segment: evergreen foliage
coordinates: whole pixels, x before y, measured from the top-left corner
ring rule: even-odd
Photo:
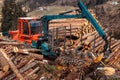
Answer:
[[[4,3],[4,5],[2,9],[2,15],[3,17],[1,21],[2,22],[1,29],[4,33],[5,32],[11,30],[15,30],[17,25],[17,21],[18,17],[25,17],[26,15],[26,13],[22,11],[22,9],[20,5],[18,4],[20,3],[16,3],[15,0],[5,0]]]

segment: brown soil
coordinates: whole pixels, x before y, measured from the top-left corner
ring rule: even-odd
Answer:
[[[110,29],[110,33],[113,33],[115,38],[119,38],[120,40],[120,35],[119,37],[120,33],[120,29],[119,31],[120,25],[120,3],[119,2],[120,0],[118,1],[118,5],[113,5],[107,2],[107,3],[100,5],[99,5],[95,7],[95,11],[97,15],[99,20],[102,24],[104,27],[108,27]]]

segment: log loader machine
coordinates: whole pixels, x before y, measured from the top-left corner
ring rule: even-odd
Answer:
[[[81,0],[78,2],[78,4],[79,10],[76,10],[81,12],[78,14],[72,15],[74,14],[70,15],[70,14],[69,15],[65,13],[69,13],[69,12],[70,11],[57,15],[46,15],[41,18],[42,27],[43,35],[39,41],[38,39],[38,41],[35,45],[35,42],[33,42],[34,46],[36,46],[36,48],[42,47],[40,48],[43,50],[42,54],[45,55],[49,55],[58,56],[56,55],[55,54],[49,47],[46,43],[47,39],[48,41],[48,36],[51,36],[47,34],[50,32],[48,32],[49,30],[48,22],[55,19],[63,19],[67,18],[65,19],[72,18],[86,18],[90,23],[91,21],[91,23],[95,29],[96,29],[98,33],[102,38],[105,42],[103,53],[104,52],[106,56],[106,53],[105,53],[107,50],[108,46],[108,42],[106,34],[99,24],[97,22],[90,13],[85,6]]]
[[[78,3],[79,10],[77,10],[81,12],[78,14],[65,14],[69,12],[67,12],[57,15],[44,15],[43,18],[42,16],[38,22],[36,19],[31,20],[31,19],[24,18],[20,18],[19,21],[18,31],[9,33],[11,34],[11,36],[16,33],[18,33],[12,38],[15,40],[21,41],[25,41],[29,43],[30,43],[32,42],[32,46],[36,48],[41,48],[42,52],[43,55],[48,56],[56,56],[57,58],[57,54],[53,51],[50,48],[47,43],[48,37],[51,35],[48,35],[49,31],[48,33],[49,28],[48,25],[49,21],[56,19],[61,19],[76,18],[86,18],[93,26],[97,31],[102,38],[105,42],[104,48],[103,52],[105,53],[108,47],[108,42],[106,34],[101,27],[93,17],[87,9],[81,0]]]
[[[18,25],[17,26],[18,30],[14,31],[9,31],[9,34],[12,39],[17,41],[20,42],[26,42],[30,44],[31,44],[31,42],[32,40],[37,41],[39,37],[40,35],[41,37],[42,27],[40,25],[40,19],[33,17],[20,17],[18,20]]]

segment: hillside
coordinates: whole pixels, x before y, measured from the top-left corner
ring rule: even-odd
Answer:
[[[37,8],[43,6],[41,7],[46,6],[77,6],[77,4],[78,0],[15,0],[20,3],[23,8],[28,9],[30,10],[28,11],[32,11]],[[96,5],[101,4],[107,1],[108,0],[81,0],[87,5],[85,6],[91,7]],[[0,9],[1,11],[1,7],[4,0],[0,0]]]
[[[111,30],[109,30],[111,35],[111,33],[115,35],[112,35],[116,37],[116,38],[120,38],[119,33],[120,35],[120,31],[117,29],[120,28],[120,22],[119,24],[120,18],[120,0],[82,0],[88,8],[92,8],[95,12],[99,20],[102,24],[104,27],[107,27]],[[50,11],[46,12],[42,12],[42,16],[44,14],[56,14],[63,11],[67,11],[76,8],[74,7],[68,7],[71,6],[76,6],[77,8],[77,1],[79,0],[51,0],[51,2],[50,2],[46,0],[44,0],[43,3],[40,3],[41,6],[54,6],[56,5],[58,7],[62,6],[61,9],[54,9],[56,10],[52,9],[52,11],[50,8],[51,12]],[[40,12],[35,12],[31,11],[33,12],[28,14],[39,13],[40,15]],[[66,10],[64,6],[68,6]],[[39,1],[38,2],[39,4]]]
[[[103,26],[109,28],[110,34],[112,33],[113,34],[115,35],[112,35],[118,39],[120,39],[120,29],[119,31],[120,25],[120,0],[115,0],[117,1],[109,1],[105,4],[99,5],[94,8],[99,20],[102,24]]]
[[[94,10],[96,13],[100,22],[105,26],[103,27],[110,27],[108,28],[112,29],[112,33],[117,32],[117,36],[118,35],[120,34],[120,31],[117,29],[120,28],[119,24],[120,16],[119,17],[120,13],[120,8],[119,3],[120,5],[120,0],[82,0],[88,8],[90,8],[94,9]],[[42,16],[48,14],[56,14],[66,11],[72,10],[76,8],[76,7],[73,6],[77,6],[77,1],[79,0],[28,0],[30,1],[26,0],[15,0],[18,1],[20,3],[23,8],[29,12],[28,15],[29,16]],[[43,7],[47,8],[47,10],[43,11],[38,10],[40,9],[38,8]],[[0,7],[1,5],[3,1],[4,0],[0,0]],[[118,5],[114,5],[114,4],[118,2]],[[0,8],[1,10],[1,6]]]
[[[78,1],[79,0],[28,0],[30,1],[26,0],[20,0],[18,1],[22,4],[21,5],[25,6],[29,6],[32,10],[33,9],[40,6],[45,6],[56,5],[60,5],[64,6],[65,5],[72,6],[76,6]],[[86,5],[90,7],[90,6],[94,6],[100,4],[101,4],[107,1],[108,0],[82,0]],[[33,6],[33,4],[34,4],[34,5]]]

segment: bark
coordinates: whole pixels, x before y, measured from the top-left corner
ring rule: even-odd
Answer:
[[[21,75],[17,68],[10,59],[6,54],[3,49],[0,49],[0,51],[2,54],[2,55],[6,60],[10,66],[10,67],[12,70],[20,80],[24,80],[23,76]]]

